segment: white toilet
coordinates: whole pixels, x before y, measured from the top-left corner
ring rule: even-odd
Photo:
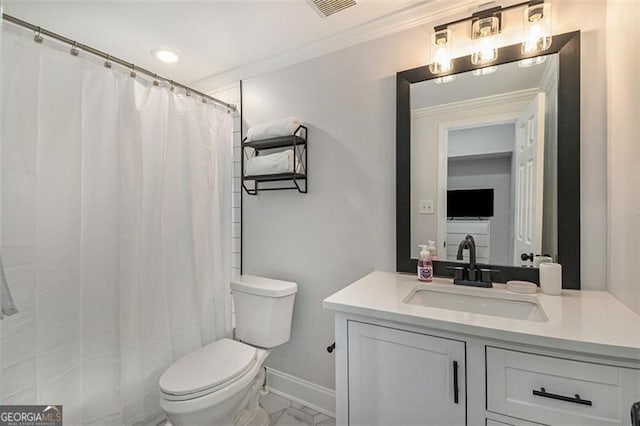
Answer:
[[[205,346],[181,358],[168,368],[159,380],[160,392],[160,405],[172,425],[267,425],[270,421],[265,411],[259,407],[259,392],[263,384],[265,375],[263,364],[269,353],[269,349],[286,343],[290,337],[292,312],[297,285],[293,283],[248,275],[242,275],[239,279],[232,281],[231,286],[235,309],[237,341],[226,338]]]

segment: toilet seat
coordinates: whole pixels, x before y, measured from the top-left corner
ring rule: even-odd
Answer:
[[[205,346],[181,358],[168,368],[159,381],[162,397],[167,400],[182,401],[200,397],[217,391],[230,385],[243,377],[252,369],[257,361],[257,352],[256,348],[240,342],[225,338]]]

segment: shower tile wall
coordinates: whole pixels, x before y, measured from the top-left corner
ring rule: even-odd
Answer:
[[[232,113],[234,120],[233,143],[233,181],[232,204],[232,278],[240,276],[241,256],[241,203],[242,199],[241,195],[241,155],[240,116],[239,112],[240,100],[240,88],[238,82],[209,93],[210,95],[226,102],[234,104],[238,106],[238,111]],[[229,302],[232,312],[232,327],[235,327],[235,314],[230,294],[229,297]]]
[[[233,147],[233,176],[232,213],[232,277],[240,276],[241,231],[241,164],[241,151],[240,146],[241,142],[240,131],[240,118],[239,111],[232,113],[234,118]],[[239,109],[240,101],[240,90],[238,82],[210,93],[210,95],[229,103],[236,104]]]

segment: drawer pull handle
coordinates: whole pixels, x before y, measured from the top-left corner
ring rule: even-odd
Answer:
[[[458,393],[459,395],[458,374],[458,363],[457,361],[453,361],[453,381],[454,403],[457,404],[459,403],[459,398]]]
[[[545,388],[541,387],[539,391],[535,389],[532,391],[533,395],[537,396],[569,402],[582,405],[592,406],[592,401],[583,399],[580,398],[579,394],[575,394],[575,397],[570,397],[546,392]]]

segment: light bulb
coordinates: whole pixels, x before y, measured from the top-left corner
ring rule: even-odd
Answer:
[[[525,8],[523,17],[524,37],[522,44],[522,54],[529,55],[544,51],[550,48],[552,40],[551,17],[551,3],[541,3]]]
[[[429,64],[429,69],[432,74],[439,74],[448,72],[452,69],[451,46],[451,31],[447,29],[436,31],[432,36],[432,51],[431,60]]]
[[[475,41],[474,51],[471,56],[472,65],[481,65],[488,64],[496,60],[498,56],[498,50],[496,46],[497,42],[496,37],[499,32],[499,21],[497,17],[492,16],[492,17],[483,18],[479,19],[472,24],[472,37]]]

